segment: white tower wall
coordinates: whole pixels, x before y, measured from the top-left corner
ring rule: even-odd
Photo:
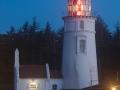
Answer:
[[[97,65],[96,52],[95,35],[95,18],[90,16],[78,16],[76,17],[63,17],[64,22],[65,26],[64,38],[63,45],[63,50],[62,65],[63,83],[63,89],[80,89],[92,86],[98,84],[98,76]],[[81,42],[79,42],[83,40],[85,41],[84,45],[84,49],[82,52],[81,49]]]

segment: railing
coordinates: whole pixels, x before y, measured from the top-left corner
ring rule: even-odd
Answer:
[[[81,13],[83,14],[80,15],[75,14],[77,13],[65,11],[63,12],[62,13],[62,17],[70,17],[83,16],[90,16],[97,17],[97,12],[85,12],[87,11]]]

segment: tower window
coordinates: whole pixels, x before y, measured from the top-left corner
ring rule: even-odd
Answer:
[[[52,86],[52,90],[57,90],[57,85],[55,84],[53,85]]]
[[[80,29],[82,29],[83,31],[84,27],[84,21],[80,21]]]
[[[84,53],[82,54],[87,54],[87,36],[83,35],[79,35],[78,37],[77,35],[77,54],[79,54]]]
[[[79,46],[80,52],[85,52],[85,48],[86,44],[85,46],[86,41],[84,40],[80,40],[79,42]]]

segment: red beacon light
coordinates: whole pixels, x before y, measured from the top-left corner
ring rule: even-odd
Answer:
[[[91,14],[91,0],[68,0],[68,16],[90,16]]]

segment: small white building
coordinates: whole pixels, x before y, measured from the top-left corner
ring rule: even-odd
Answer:
[[[19,53],[18,49],[16,49],[15,54],[15,58],[14,73],[14,90],[58,90],[62,89],[62,85],[63,81],[61,73],[61,71],[57,70],[49,70],[49,66],[48,64],[44,65],[19,65]]]

